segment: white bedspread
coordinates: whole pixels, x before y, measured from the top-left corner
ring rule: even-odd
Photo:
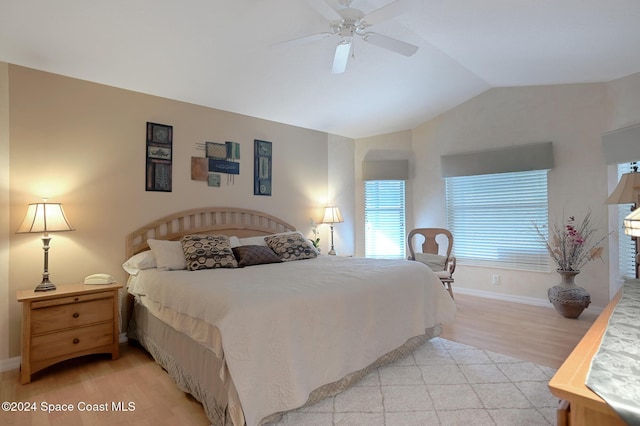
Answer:
[[[455,315],[455,304],[431,270],[420,262],[320,256],[314,259],[233,269],[220,269],[200,271],[158,271],[154,269],[141,271],[131,292],[141,295],[144,304],[158,317],[180,331],[187,333],[225,359],[240,399],[247,425],[254,425],[267,415],[296,408],[304,404],[313,390],[369,365],[382,355],[402,345],[411,337],[423,334],[426,329],[438,324],[452,321]]]

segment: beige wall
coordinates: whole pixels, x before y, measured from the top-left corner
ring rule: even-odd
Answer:
[[[607,129],[607,123],[640,122],[640,115],[628,113],[639,97],[640,88],[635,78],[631,83],[615,82],[613,90],[606,84],[586,84],[492,89],[413,129],[410,146],[413,156],[413,175],[409,182],[413,200],[413,214],[407,218],[408,228],[423,226],[446,226],[444,181],[440,176],[440,155],[481,150],[536,142],[553,141],[555,166],[549,173],[549,204],[550,220],[562,221],[563,210],[566,214],[583,215],[589,211],[605,233],[608,226],[608,208],[603,204],[609,193],[608,170],[602,157],[601,135]],[[456,271],[456,287],[478,292],[490,292],[496,296],[544,303],[548,287],[560,281],[556,272],[540,273],[481,267],[460,266]],[[607,262],[594,261],[588,264],[576,281],[591,293],[594,306],[604,307],[609,299],[609,272]],[[356,140],[356,170],[366,150],[407,148],[406,133]],[[491,283],[492,274],[501,275],[501,284],[497,286]],[[361,229],[362,217],[358,217],[356,230]],[[624,92],[626,99],[620,99]]]
[[[356,210],[354,180],[354,140],[329,134],[328,187],[328,193],[327,204],[335,205],[339,207],[345,223],[334,225],[334,243],[336,252],[340,255],[351,255],[355,254],[354,227]],[[324,241],[330,245],[330,237],[326,224],[324,230],[325,234]]]
[[[9,318],[9,356],[19,355],[20,306],[15,300],[15,290],[32,288],[41,280],[43,256],[40,236],[13,233],[23,218],[27,204],[47,197],[52,202],[61,202],[76,231],[53,235],[50,254],[50,270],[52,281],[59,284],[79,281],[91,272],[107,272],[124,281],[125,274],[121,267],[125,253],[125,234],[155,218],[180,210],[209,205],[241,207],[261,210],[282,218],[310,236],[310,218],[318,218],[330,195],[346,205],[354,205],[349,186],[343,187],[332,181],[332,187],[328,188],[329,148],[348,157],[354,143],[347,138],[333,138],[330,146],[327,134],[171,100],[146,95],[10,65],[8,75],[10,94],[10,217],[9,224],[10,254],[9,285],[3,292],[8,298],[9,309],[0,309],[0,318]],[[241,144],[240,174],[231,186],[224,179],[221,188],[207,188],[206,183],[190,180],[190,157],[205,155],[195,145],[206,141],[235,141]],[[145,128],[148,121],[170,125],[174,128],[173,151],[173,192],[145,192]],[[253,142],[255,138],[273,142],[273,196],[253,196]],[[351,167],[341,171],[341,163],[335,163],[333,173],[340,178],[352,175]],[[0,134],[0,150],[9,154],[9,147]],[[326,225],[323,231],[324,252],[329,251]],[[6,199],[7,188],[0,188],[0,201]],[[344,223],[340,229],[353,229],[353,223]],[[5,265],[0,255],[0,280]],[[0,121],[4,117],[0,102]]]
[[[605,83],[492,89],[414,130],[414,148],[416,157],[430,166],[419,170],[415,180],[428,183],[414,186],[416,226],[446,224],[444,201],[444,182],[440,177],[439,155],[540,142],[553,141],[555,167],[548,173],[550,222],[562,223],[564,215],[584,216],[589,210],[605,234],[607,226],[607,209],[603,202],[608,196],[607,173],[601,150],[601,135],[604,130],[606,90]],[[456,270],[456,286],[476,290],[544,300],[548,287],[561,281],[555,271],[550,273],[528,272],[494,268],[462,266]],[[608,266],[599,262],[589,262],[576,281],[591,293],[593,305],[603,307],[609,301]],[[497,286],[492,284],[493,274],[501,275],[501,284]]]
[[[364,230],[364,182],[362,178],[362,164],[365,158],[377,160],[387,159],[392,160],[410,158],[410,176],[415,173],[411,168],[416,164],[411,160],[412,144],[412,130],[402,131],[359,139],[355,141],[354,160],[356,215],[355,237],[356,251],[357,256],[364,256],[365,251]],[[412,186],[413,178],[406,182],[405,189],[406,194],[405,201],[406,224],[413,223],[413,207]]]
[[[9,310],[10,298],[5,296],[9,293],[9,174],[9,93],[8,64],[0,62],[0,296],[0,336],[9,336]],[[7,337],[0,337],[0,361],[9,357],[9,346]]]

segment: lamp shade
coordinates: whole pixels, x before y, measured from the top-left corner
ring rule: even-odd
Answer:
[[[45,233],[52,232],[73,231],[74,229],[66,218],[61,203],[44,203],[34,203],[29,205],[25,218],[16,233]]]
[[[322,223],[326,223],[330,224],[337,223],[342,223],[343,219],[340,212],[338,207],[334,206],[325,207],[324,212]]]
[[[629,204],[638,202],[638,195],[640,192],[640,172],[630,172],[622,175],[622,176],[618,184],[607,200],[605,204]]]

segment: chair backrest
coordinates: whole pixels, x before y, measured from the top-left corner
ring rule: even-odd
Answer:
[[[414,235],[420,235],[424,237],[424,241],[421,247],[422,253],[439,254],[440,245],[436,239],[436,236],[443,235],[447,238],[446,258],[449,259],[452,251],[453,243],[453,236],[449,230],[442,228],[417,228],[410,231],[407,238],[407,241],[410,253],[409,260],[415,260],[415,251],[413,241]]]

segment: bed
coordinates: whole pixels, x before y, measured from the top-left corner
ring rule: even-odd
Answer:
[[[168,373],[180,388],[201,402],[208,418],[213,424],[258,425],[276,420],[283,413],[337,394],[377,367],[406,355],[427,340],[439,334],[442,324],[453,320],[456,306],[436,276],[423,263],[400,260],[380,260],[322,255],[291,225],[273,216],[252,210],[225,208],[205,208],[182,212],[157,220],[136,230],[127,236],[127,262],[123,265],[130,275],[128,285],[131,302],[128,336],[141,344]],[[215,256],[202,256],[202,247],[214,249]]]

